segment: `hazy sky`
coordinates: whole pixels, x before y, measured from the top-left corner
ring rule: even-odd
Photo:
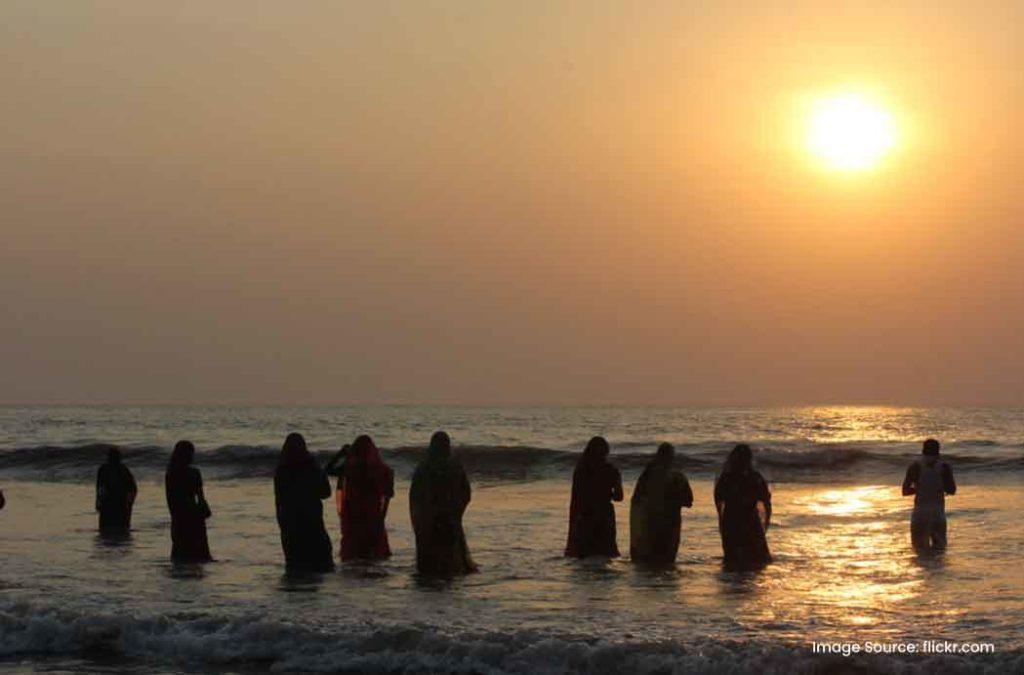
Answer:
[[[914,404],[1024,404],[1024,52],[1022,3],[925,3],[844,9],[707,2],[371,2],[155,1],[52,3],[6,0],[0,4],[0,211],[3,245],[0,249],[0,402],[539,403],[719,404],[882,402]],[[858,174],[830,173],[808,156],[802,141],[806,101],[843,86],[871,91],[898,122],[897,145],[875,170]]]

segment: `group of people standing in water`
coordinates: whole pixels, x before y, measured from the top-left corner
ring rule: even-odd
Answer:
[[[363,434],[342,449],[322,468],[298,432],[286,437],[274,474],[275,507],[286,565],[289,571],[326,572],[334,568],[331,540],[324,525],[322,501],[332,495],[329,477],[336,477],[335,504],[341,527],[340,561],[380,560],[391,556],[385,520],[394,491],[394,474],[369,436]],[[461,462],[453,455],[450,437],[440,430],[432,436],[424,458],[415,469],[410,485],[409,508],[415,538],[417,570],[422,574],[448,576],[476,571],[461,521],[471,498],[471,486]],[[772,561],[766,536],[771,520],[771,495],[765,478],[753,468],[753,452],[747,444],[739,444],[730,452],[713,486],[725,569],[744,570],[760,568]],[[639,476],[630,504],[630,556],[634,562],[657,565],[673,565],[680,545],[681,510],[693,505],[693,493],[685,474],[673,468],[674,447],[664,442]],[[573,472],[565,557],[619,557],[614,503],[625,499],[620,471],[609,461],[610,446],[602,436],[589,440]],[[179,441],[175,446],[165,475],[166,499],[171,518],[172,560],[179,562],[212,561],[205,525],[212,512],[204,496],[201,472],[192,465],[196,449],[190,441]],[[945,548],[944,495],[957,491],[949,464],[938,461],[938,441],[925,441],[923,459],[909,467],[902,491],[916,496],[912,528],[914,547]],[[97,474],[96,508],[102,533],[128,532],[138,488],[118,449],[112,449]]]

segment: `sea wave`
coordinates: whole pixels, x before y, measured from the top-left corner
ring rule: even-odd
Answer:
[[[941,672],[976,673],[1024,672],[1024,650],[1011,649],[973,656],[868,655],[816,655],[806,646],[775,641],[698,638],[691,641],[624,641],[524,630],[505,632],[465,632],[425,625],[376,625],[367,621],[324,628],[275,621],[259,615],[223,616],[198,613],[145,616],[84,611],[23,601],[0,601],[0,659],[48,658],[100,659],[108,666],[118,660],[185,669],[252,669],[293,672],[514,673],[819,673],[824,672],[919,673]]]
[[[827,477],[873,470],[891,471],[904,467],[919,455],[914,445],[899,443],[843,443],[815,444],[796,442],[754,445],[756,465],[772,479]],[[456,447],[456,452],[470,473],[479,478],[501,480],[525,480],[557,476],[569,473],[580,455],[578,451],[527,446],[495,446],[468,445]],[[52,480],[87,480],[115,445],[99,443],[73,446],[43,446],[0,449],[0,470],[19,476]],[[199,451],[196,463],[212,475],[231,479],[264,478],[272,475],[279,453],[279,448],[268,446],[228,445]],[[951,443],[945,456],[959,472],[1024,471],[1024,454],[1020,447],[982,444],[974,441]],[[708,443],[676,444],[676,463],[679,468],[694,475],[713,475],[720,467],[732,443]],[[163,469],[169,457],[169,449],[155,446],[120,446],[125,463],[144,474],[155,474]],[[625,471],[637,471],[650,461],[655,448],[653,443],[647,446],[616,444],[627,449],[613,452],[612,461]],[[382,449],[383,455],[396,469],[400,478],[408,476],[426,450],[421,445]],[[334,450],[315,451],[321,463],[326,463]]]

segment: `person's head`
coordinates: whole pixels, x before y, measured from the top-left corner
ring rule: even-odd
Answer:
[[[121,451],[117,448],[109,448],[107,455],[107,463],[112,464],[120,464],[122,460],[122,456]]]
[[[940,444],[938,440],[932,439],[928,439],[923,442],[922,454],[926,456],[938,456],[940,451]]]
[[[428,454],[433,457],[448,457],[451,453],[451,440],[448,434],[443,431],[437,431],[432,435],[428,449]]]
[[[675,449],[672,444],[666,442],[659,444],[655,457],[656,462],[671,463],[674,457]]]
[[[604,437],[596,436],[590,439],[584,449],[580,462],[593,463],[595,464],[604,462],[608,457],[610,453],[610,447],[608,442]]]
[[[195,447],[191,441],[183,440],[177,442],[173,449],[170,464],[176,467],[184,467],[190,465],[193,460],[195,452]]]
[[[349,447],[349,456],[362,460],[366,459],[374,453],[376,447],[371,437],[364,434],[357,437]]]
[[[279,459],[279,463],[283,465],[301,463],[309,458],[309,452],[304,438],[300,433],[292,432],[287,435],[282,447],[281,453]]]
[[[730,453],[727,458],[723,469],[723,473],[743,473],[752,470],[752,450],[748,444],[737,444]]]

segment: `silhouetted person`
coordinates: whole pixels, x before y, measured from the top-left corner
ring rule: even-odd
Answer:
[[[767,484],[761,474],[752,468],[752,450],[747,444],[739,444],[731,451],[714,486],[714,499],[719,519],[719,526],[722,542],[725,568],[733,570],[757,569],[772,561],[765,535],[770,522],[771,512],[771,497]]]
[[[4,507],[6,503],[6,499],[5,498],[2,490],[0,490],[0,509],[1,511]]]
[[[288,571],[325,572],[332,570],[334,566],[330,539],[324,526],[322,500],[331,496],[330,483],[313,456],[308,450],[304,438],[299,433],[290,433],[284,442],[274,477],[275,502],[282,546]]]
[[[634,562],[668,565],[674,563],[679,548],[681,521],[680,508],[691,508],[693,501],[693,494],[687,479],[683,473],[673,470],[674,448],[671,444],[663,443],[658,448],[655,458],[645,467],[638,480],[631,499],[630,522],[630,555]]]
[[[189,441],[179,441],[174,447],[165,476],[166,501],[171,515],[172,560],[179,562],[207,562],[212,560],[207,537],[206,519],[211,516],[210,508],[203,493],[202,479],[200,471],[191,465],[195,452],[195,446]]]
[[[566,557],[585,558],[591,556],[603,556],[616,557],[620,556],[616,538],[616,524],[613,501],[623,501],[623,489],[620,471],[608,462],[610,450],[608,442],[602,437],[593,437],[588,443],[576,465],[573,476],[569,520],[569,529],[565,553]]]
[[[339,476],[338,485],[342,537],[340,547],[340,557],[342,561],[357,559],[369,560],[387,558],[391,555],[385,523],[385,519],[390,501],[394,495],[394,473],[384,462],[378,449],[368,435],[360,435],[348,448],[344,463],[338,468],[336,460],[342,453],[337,454],[328,466],[328,472]]]
[[[415,469],[410,489],[410,514],[415,535],[417,568],[421,574],[446,576],[469,573],[478,569],[469,552],[462,520],[471,498],[471,488],[463,466],[452,454],[450,437],[444,432],[438,431],[431,438],[426,457]]]
[[[107,461],[98,468],[96,482],[96,510],[99,514],[99,528],[101,532],[115,534],[129,532],[133,506],[137,493],[137,484],[130,470],[123,464],[120,450],[112,447],[108,452]]]
[[[915,500],[911,520],[911,537],[914,548],[920,552],[943,551],[947,545],[947,526],[944,507],[946,494],[952,495],[956,493],[956,485],[950,465],[939,458],[940,444],[936,439],[928,439],[923,443],[922,458],[908,467],[902,487],[903,496],[915,495]]]

